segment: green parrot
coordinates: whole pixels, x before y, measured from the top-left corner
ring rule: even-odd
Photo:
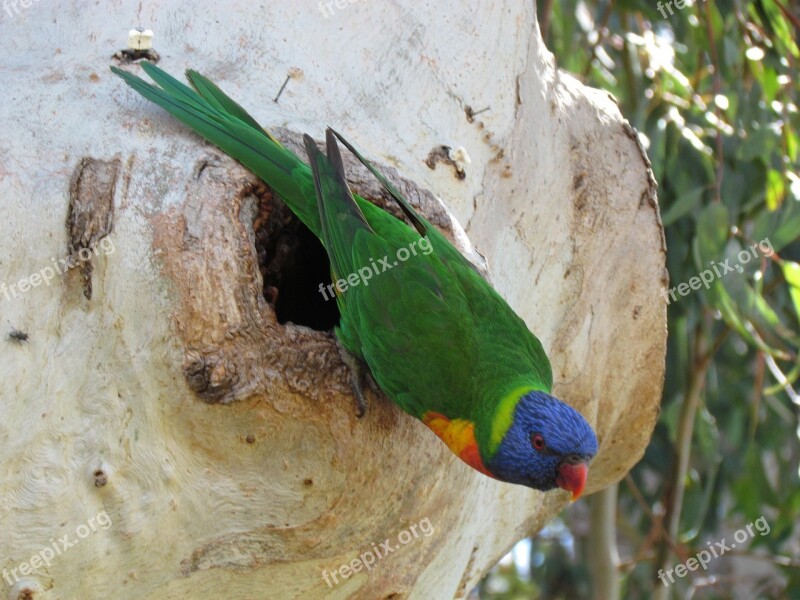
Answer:
[[[304,137],[309,165],[283,146],[212,82],[193,70],[186,72],[191,88],[146,61],[141,66],[157,85],[112,66],[112,70],[135,90],[164,109],[252,171],[283,199],[296,216],[320,239],[328,254],[333,283],[327,289],[335,296],[341,315],[335,334],[353,369],[365,364],[374,381],[395,404],[424,423],[464,462],[487,476],[544,491],[559,487],[571,492],[573,501],[584,491],[589,463],[599,449],[594,431],[580,413],[551,395],[552,375],[550,364],[539,340],[466,258],[427,220],[418,214],[391,183],[335,131],[327,129],[325,154],[309,136]],[[355,155],[385,187],[406,216],[411,226],[361,197],[352,195],[345,178],[338,142]]]

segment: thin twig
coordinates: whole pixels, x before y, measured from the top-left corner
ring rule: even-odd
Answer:
[[[720,109],[716,101],[716,96],[722,94],[722,84],[721,80],[719,62],[712,22],[711,7],[712,2],[704,2],[706,30],[709,42],[709,46],[712,64],[714,69],[712,77],[712,83],[715,99],[713,100],[714,108],[714,113],[718,122],[722,122],[721,113]],[[722,134],[719,128],[716,128],[716,163],[714,202],[721,202],[721,190],[724,166],[724,156]]]
[[[610,1],[601,17],[599,24],[595,25],[595,30],[597,33],[597,38],[590,48],[590,55],[585,67],[583,75],[586,78],[590,73],[593,61],[597,58],[597,49],[605,39],[605,33],[607,29],[608,22],[610,18],[614,4],[614,0],[610,0]]]
[[[554,0],[545,0],[542,12],[542,17],[540,21],[540,29],[542,37],[545,42],[545,44],[549,46],[548,40],[549,28],[552,12]]]
[[[800,407],[800,396],[793,388],[788,381],[786,377],[770,354],[765,354],[765,358],[766,364],[775,379],[782,385],[784,390],[794,404]]]
[[[800,568],[800,560],[785,556],[764,554],[746,550],[730,550],[725,553],[725,556],[738,556],[770,562],[779,566],[794,568]]]
[[[753,399],[751,411],[751,424],[749,430],[749,437],[752,443],[755,439],[755,435],[758,422],[758,414],[761,402],[764,379],[764,353],[757,350],[756,357],[756,366],[755,379],[753,393]]]
[[[281,95],[286,87],[288,83],[291,78],[291,74],[287,74],[286,78],[273,101],[273,102],[277,103]]]

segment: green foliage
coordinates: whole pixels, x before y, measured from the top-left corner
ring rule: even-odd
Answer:
[[[751,597],[797,598],[800,587],[800,560],[790,555],[800,539],[800,437],[798,388],[800,332],[800,122],[798,77],[800,10],[782,1],[704,0],[678,9],[674,2],[654,2],[571,0],[539,3],[539,19],[550,24],[544,36],[560,67],[617,96],[622,114],[636,127],[651,159],[667,241],[670,287],[686,284],[717,267],[713,281],[686,294],[676,293],[668,308],[669,330],[667,372],[660,420],[648,451],[619,490],[618,526],[624,598],[685,597],[691,585],[696,598],[731,598],[734,589]],[[754,536],[736,552],[762,555],[754,564],[761,575],[744,580],[734,577],[728,556],[658,592],[657,568],[674,566],[706,547],[707,540],[720,540],[763,515],[770,524],[770,534]],[[676,531],[669,532],[669,516],[679,514]],[[685,473],[676,466],[680,455],[689,458]],[[572,562],[589,560],[579,553]]]

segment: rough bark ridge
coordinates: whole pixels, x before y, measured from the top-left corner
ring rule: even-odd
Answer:
[[[0,312],[10,337],[0,341],[0,582],[9,598],[464,598],[489,567],[519,538],[536,531],[567,503],[566,493],[543,494],[489,480],[459,463],[425,427],[373,394],[368,417],[356,421],[346,373],[319,306],[291,308],[314,278],[308,273],[317,253],[263,184],[112,77],[107,68],[132,26],[153,28],[162,66],[174,74],[191,65],[213,78],[290,144],[304,130],[320,137],[326,123],[335,126],[379,163],[396,167],[412,200],[465,249],[471,249],[459,221],[490,264],[494,284],[541,338],[553,361],[557,393],[594,422],[602,448],[590,471],[589,494],[619,479],[641,456],[655,422],[664,370],[666,308],[658,293],[664,279],[664,242],[647,158],[611,99],[556,70],[527,3],[391,2],[328,4],[311,0],[220,8],[212,1],[102,2],[88,7],[82,2],[34,3],[1,16],[6,59],[0,69],[4,134],[0,140],[0,240]],[[370,551],[376,562],[347,577],[322,577]],[[374,182],[353,168],[352,182],[369,197],[378,196]],[[456,160],[443,147],[464,147],[472,161]],[[278,103],[271,101],[289,71],[292,75]]]

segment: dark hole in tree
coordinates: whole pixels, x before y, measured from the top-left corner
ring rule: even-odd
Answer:
[[[338,324],[340,316],[336,302],[326,290],[327,300],[320,291],[320,283],[326,288],[331,282],[328,257],[321,243],[311,232],[288,208],[276,195],[267,201],[263,202],[254,226],[259,265],[264,283],[264,297],[275,309],[279,323],[291,322],[321,331],[328,331]]]

